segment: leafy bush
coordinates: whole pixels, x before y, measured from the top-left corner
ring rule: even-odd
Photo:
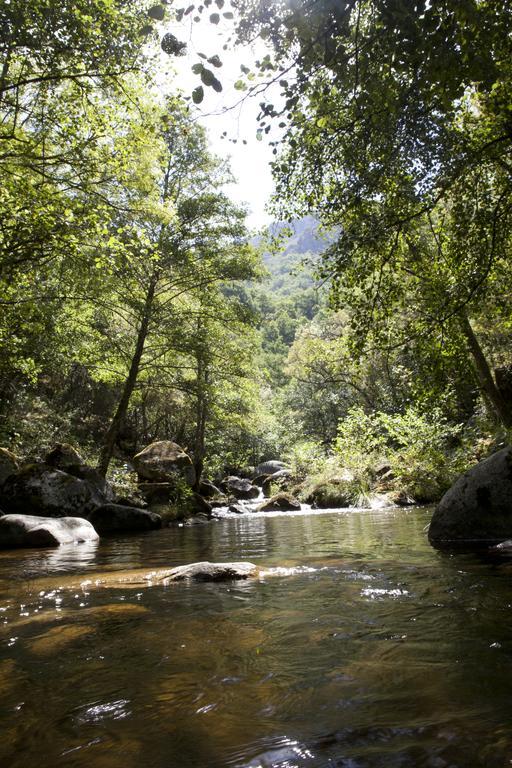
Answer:
[[[335,450],[342,464],[349,469],[360,482],[373,483],[375,479],[375,469],[379,463],[384,461],[390,465],[393,489],[402,491],[416,500],[424,502],[438,500],[460,473],[465,470],[471,461],[460,440],[462,425],[451,425],[439,409],[433,409],[427,414],[411,406],[401,414],[389,414],[378,412],[367,414],[360,408],[353,408],[339,425],[338,437],[335,443]]]

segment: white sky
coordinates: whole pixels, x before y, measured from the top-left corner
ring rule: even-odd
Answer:
[[[228,186],[227,192],[234,201],[247,204],[249,209],[248,224],[251,228],[260,228],[271,221],[270,215],[264,209],[274,189],[269,164],[273,156],[266,137],[260,141],[256,140],[257,119],[260,98],[247,98],[234,107],[244,94],[234,89],[234,83],[243,76],[239,65],[251,66],[255,60],[264,56],[267,51],[262,44],[227,50],[222,49],[233,27],[233,22],[222,19],[217,26],[209,22],[209,13],[218,11],[217,7],[211,5],[203,20],[197,24],[192,21],[193,12],[180,24],[170,21],[158,25],[160,37],[166,32],[172,32],[179,40],[187,43],[187,55],[180,57],[161,55],[162,66],[169,70],[169,75],[173,88],[179,87],[187,96],[200,84],[200,78],[192,72],[191,67],[201,61],[222,81],[223,91],[217,94],[212,88],[204,86],[205,100],[198,106],[191,104],[191,112],[207,130],[212,151],[223,158],[230,157],[230,165],[237,182]],[[210,57],[217,53],[223,63],[221,68],[213,67],[198,56],[198,51]],[[159,80],[165,83],[165,70]],[[224,131],[228,132],[226,138],[220,138]],[[237,139],[237,144],[232,143],[229,139]],[[226,4],[223,11],[230,7]]]

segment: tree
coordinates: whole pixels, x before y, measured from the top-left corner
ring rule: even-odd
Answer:
[[[403,344],[415,333],[438,339],[439,344],[464,342],[482,392],[503,425],[512,424],[510,405],[503,401],[484,351],[471,325],[471,315],[487,296],[495,274],[509,259],[512,164],[512,127],[509,108],[511,88],[510,43],[512,8],[508,2],[389,3],[383,0],[351,0],[342,4],[323,0],[313,5],[300,1],[289,6],[269,7],[267,3],[239,1],[239,39],[258,33],[275,46],[275,61],[262,61],[259,68],[281,83],[284,107],[262,101],[260,129],[270,130],[272,120],[282,119],[286,132],[274,168],[278,184],[278,209],[287,217],[312,211],[340,235],[325,257],[322,276],[333,280],[333,303],[350,308],[356,343]],[[392,316],[400,308],[403,332],[398,339],[391,338]],[[414,323],[405,322],[409,304]]]
[[[245,241],[244,211],[233,205],[219,189],[227,178],[219,161],[208,155],[204,133],[177,110],[164,116],[160,137],[160,151],[153,196],[144,198],[130,220],[122,219],[124,229],[128,229],[128,258],[123,254],[117,272],[114,305],[124,306],[127,289],[132,298],[128,302],[132,332],[128,334],[128,347],[124,355],[127,367],[118,403],[105,436],[98,468],[103,474],[107,471],[119,431],[141,372],[147,373],[153,366],[165,366],[175,350],[171,338],[178,328],[182,335],[184,329],[180,316],[187,296],[201,294],[220,282],[253,276],[255,264],[252,250]],[[205,399],[200,392],[207,389],[200,338],[196,342],[198,422],[197,447],[201,454]],[[201,331],[201,316],[199,312],[199,331]],[[198,458],[199,469],[203,458]]]

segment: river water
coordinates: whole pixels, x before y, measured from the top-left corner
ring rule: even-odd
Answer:
[[[493,564],[470,555],[438,553],[426,543],[427,509],[290,514],[249,514],[193,527],[167,529],[142,536],[113,539],[96,548],[87,545],[49,550],[0,553],[0,765],[4,768],[140,768],[313,768],[420,767],[444,768],[512,765],[512,569],[507,563]],[[176,584],[146,588],[76,588],[77,576],[141,567],[167,567],[200,560],[249,560],[265,569],[258,580],[225,584]]]

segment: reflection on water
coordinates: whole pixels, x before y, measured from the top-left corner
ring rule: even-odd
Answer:
[[[512,669],[512,623],[511,564],[487,564],[471,556],[440,554],[427,545],[424,529],[429,517],[427,510],[393,510],[294,515],[247,515],[202,526],[173,529],[108,541],[95,548],[7,553],[0,555],[0,765],[12,768],[86,768],[204,768],[327,768],[421,767],[446,768],[511,765],[512,757],[510,694]],[[260,579],[228,584],[174,584],[143,589],[70,589],[79,573],[84,579],[120,569],[167,567],[204,559],[254,561],[262,568]]]

